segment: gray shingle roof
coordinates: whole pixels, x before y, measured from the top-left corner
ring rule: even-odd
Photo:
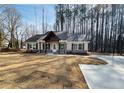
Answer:
[[[59,38],[59,39],[63,40],[67,40],[67,36],[68,38],[67,33],[66,31],[62,31],[60,32],[55,32],[55,33]]]
[[[88,41],[89,39],[86,34],[82,34],[76,33],[74,34],[68,34],[68,39],[66,40],[71,41]]]
[[[86,35],[77,33],[73,34],[67,34],[67,32],[65,31],[57,31],[59,32],[55,31],[57,32],[53,31],[58,37],[60,40],[64,40],[73,41],[88,41],[88,37]],[[47,35],[49,32],[48,32],[44,34],[39,34],[29,38],[29,39],[26,40],[26,42],[35,42],[39,39],[44,39]]]
[[[27,39],[26,42],[35,42],[39,39],[41,38],[39,37],[45,36],[43,34],[40,34],[33,36]]]

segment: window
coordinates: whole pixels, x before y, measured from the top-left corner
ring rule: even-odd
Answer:
[[[74,44],[74,50],[77,50],[77,44]]]
[[[64,49],[64,44],[60,44],[60,49]]]
[[[54,49],[56,49],[56,45],[54,43],[53,48]]]
[[[42,44],[43,50],[45,50],[45,44],[44,43]]]
[[[79,44],[79,48],[77,49],[82,50],[83,49],[83,45],[81,44]]]
[[[36,49],[36,44],[33,44],[33,49]]]
[[[28,42],[27,44],[27,49],[30,49]]]
[[[80,50],[84,50],[84,42],[83,44],[79,44],[78,50],[79,49]]]
[[[77,44],[72,44],[72,50],[77,50]]]
[[[73,45],[72,43],[72,50],[74,50]]]
[[[41,49],[41,42],[39,42],[39,49]]]
[[[32,49],[32,44],[29,44],[29,49]]]
[[[84,51],[84,47],[85,43],[84,42],[82,48]]]
[[[50,44],[48,42],[46,45],[46,49],[49,50],[50,50]]]
[[[38,43],[36,43],[36,49],[38,49]]]
[[[29,45],[29,49],[36,49],[36,47],[37,49],[36,44],[34,44],[30,43]]]

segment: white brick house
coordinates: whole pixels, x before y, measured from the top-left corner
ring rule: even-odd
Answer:
[[[86,35],[82,35],[77,33],[78,34],[66,34],[68,33],[64,31],[58,32],[52,31],[50,31],[44,34],[34,35],[36,36],[30,37],[30,38],[26,40],[26,49],[29,51],[34,51],[44,53],[83,53],[88,51],[88,44],[89,42],[87,38],[86,39]]]

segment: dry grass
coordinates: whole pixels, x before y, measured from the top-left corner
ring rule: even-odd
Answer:
[[[107,64],[101,60],[95,59],[87,56],[53,56],[32,54],[12,53],[1,53],[0,56],[0,88],[26,88],[30,89],[35,88],[41,88],[39,89],[46,88],[70,88],[88,88],[88,87],[82,74],[79,69],[78,64],[98,64],[96,65],[103,64]]]

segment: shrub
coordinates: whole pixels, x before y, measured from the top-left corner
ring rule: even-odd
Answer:
[[[74,51],[67,51],[67,54],[72,54],[83,55],[87,55],[89,54],[85,51],[82,51],[76,50]]]
[[[15,49],[5,48],[1,48],[0,52],[1,51],[2,52],[17,52],[21,50],[19,49]]]
[[[37,53],[39,51],[37,50],[26,50],[26,53]]]

